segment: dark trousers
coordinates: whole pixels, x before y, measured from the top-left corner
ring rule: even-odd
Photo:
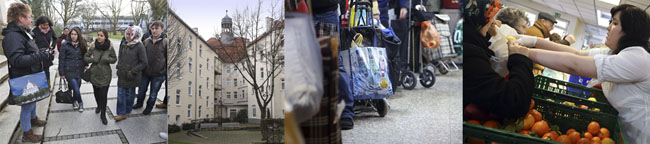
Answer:
[[[93,90],[95,98],[97,104],[97,108],[101,110],[105,110],[107,101],[107,96],[109,88],[109,86],[100,87],[93,85]]]

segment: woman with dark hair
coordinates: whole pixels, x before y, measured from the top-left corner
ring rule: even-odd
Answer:
[[[16,78],[31,74],[42,72],[44,68],[42,64],[50,60],[53,56],[49,49],[39,49],[34,42],[27,28],[32,24],[31,10],[30,6],[19,2],[11,4],[7,11],[7,26],[2,31],[3,38],[2,43],[4,53],[7,58],[9,75],[10,78]],[[22,136],[22,140],[34,143],[42,141],[42,136],[35,134],[32,130],[32,126],[39,127],[43,127],[47,123],[36,116],[36,102],[21,105],[20,120],[20,126],[23,133]],[[9,104],[13,103],[11,99],[9,99]]]
[[[81,84],[81,76],[86,68],[87,70],[87,64],[84,62],[83,57],[87,50],[86,43],[82,35],[80,28],[76,27],[71,31],[66,40],[62,45],[59,56],[59,72],[60,78],[67,80],[69,86],[73,91],[73,99],[75,100],[73,103],[73,108],[83,112],[83,103],[79,89]]]
[[[105,29],[101,29],[101,30],[97,32],[97,39],[88,47],[90,47],[87,53],[84,54],[84,62],[92,64],[89,69],[91,73],[90,82],[93,86],[93,90],[98,108],[95,111],[95,113],[100,113],[101,122],[105,125],[107,124],[107,120],[105,115],[106,109],[106,103],[107,95],[110,83],[112,78],[112,72],[110,64],[114,64],[117,60],[117,57],[115,52],[108,37],[108,33]]]
[[[36,27],[32,29],[32,34],[33,32],[35,42],[38,48],[48,48],[52,51],[53,51],[56,45],[56,43],[52,41],[56,40],[56,35],[53,29],[52,28],[53,23],[52,22],[47,16],[41,16],[35,21],[37,22],[33,25]],[[49,67],[53,65],[52,60],[54,59],[53,58],[48,61],[44,63],[45,68],[44,70],[49,84],[49,82],[50,78]]]
[[[60,51],[61,44],[67,37],[68,34],[69,36],[70,29],[66,27],[63,30],[63,32],[59,37],[57,40],[57,48],[56,46],[58,52],[59,51]]]
[[[622,123],[626,138],[634,143],[645,144],[650,143],[650,72],[650,50],[648,46],[648,41],[650,37],[650,17],[646,12],[639,8],[628,4],[622,4],[611,9],[612,19],[607,29],[608,31],[605,44],[608,48],[598,48],[587,50],[578,50],[571,47],[552,42],[539,38],[524,36],[515,41],[525,46],[534,46],[539,49],[529,49],[529,55],[532,60],[553,69],[575,75],[592,78],[597,78],[596,83],[601,83],[605,95],[612,106],[618,110]],[[513,48],[524,49],[525,48],[512,44]]]

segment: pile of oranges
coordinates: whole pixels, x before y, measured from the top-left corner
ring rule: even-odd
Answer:
[[[528,112],[525,117],[519,119],[515,122],[505,122],[506,126],[500,127],[500,122],[492,120],[485,121],[482,125],[479,120],[468,120],[467,123],[469,123],[497,129],[501,129],[512,132],[516,132],[523,135],[534,137],[538,137],[543,139],[550,140],[567,144],[615,144],[614,140],[610,138],[610,132],[607,128],[601,127],[599,123],[594,121],[590,122],[587,126],[587,131],[583,132],[579,132],[572,128],[563,133],[559,131],[559,127],[555,125],[551,127],[549,123],[542,119],[542,115],[539,111],[532,109],[534,106],[534,100],[530,100],[532,101]],[[483,140],[472,138],[468,138],[468,143],[483,143]]]

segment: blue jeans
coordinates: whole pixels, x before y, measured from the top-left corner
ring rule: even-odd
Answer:
[[[26,132],[31,130],[31,119],[35,119],[36,117],[36,102],[32,102],[34,103],[25,104],[21,106],[20,121],[21,128],[23,132]]]
[[[135,88],[119,88],[118,86],[118,90],[117,109],[117,114],[120,115],[126,115],[126,114],[131,112],[132,110],[133,101],[135,96]]]
[[[150,86],[150,96],[148,100],[147,101],[147,105],[146,105],[148,108],[154,105],[159,91],[161,87],[161,86],[166,79],[166,76],[162,76],[154,77],[146,76],[143,74],[141,78],[141,84],[139,88],[137,97],[137,101],[136,105],[142,105],[143,102],[145,98],[147,89],[147,86]]]
[[[339,71],[339,82],[338,80],[339,88],[339,99],[343,100],[345,102],[345,106],[343,111],[341,115],[341,118],[353,118],[354,116],[354,110],[353,112],[354,103],[353,94],[352,96],[351,88],[349,84],[351,83],[349,73],[347,73],[343,71]]]
[[[80,92],[81,79],[79,78],[66,78],[68,82],[69,87],[73,90],[73,99],[77,101],[79,104],[83,103]]]

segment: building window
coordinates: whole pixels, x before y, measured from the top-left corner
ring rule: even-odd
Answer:
[[[208,107],[210,107],[209,102],[210,99],[208,95],[206,98],[206,107],[210,108]]]
[[[189,49],[192,49],[192,37],[189,37]]]
[[[182,44],[181,39],[178,39],[177,42],[177,51],[180,52],[183,50],[182,47],[181,42]]]
[[[230,73],[230,66],[226,66],[226,72],[229,73]]]
[[[210,70],[209,59],[209,57],[206,61],[206,69],[209,70]]]
[[[189,58],[189,66],[188,69],[189,67],[189,72],[192,72],[192,58]]]
[[[181,95],[181,90],[179,89],[177,89],[176,92],[176,105],[180,105],[180,100],[181,98],[180,93]]]
[[[260,72],[261,70],[261,78],[264,78],[264,68],[261,68]]]
[[[201,97],[202,95],[202,85],[199,85],[199,87],[198,96]]]
[[[209,91],[210,89],[210,84],[209,86],[210,78],[211,77],[207,77],[206,80],[206,86]]]
[[[199,54],[199,56],[203,57],[202,56],[202,45],[200,45]]]
[[[281,89],[284,89],[285,87],[285,81],[283,77],[281,80]]]
[[[177,66],[177,78],[180,79],[181,79],[181,74],[182,76],[181,69],[181,65],[179,61],[179,64],[175,65]]]
[[[230,79],[227,79],[226,82],[226,86],[230,86],[231,84],[229,83],[231,83]]]
[[[237,86],[237,79],[236,78],[232,81],[234,81],[234,86]]]
[[[245,94],[244,90],[240,91],[242,92],[242,99],[244,99]]]
[[[191,118],[191,111],[192,105],[190,104],[188,105],[187,116],[189,118]]]
[[[202,64],[199,64],[199,73],[200,77],[203,77],[202,72]]]
[[[252,117],[256,117],[256,109],[255,105],[252,105]]]
[[[196,116],[199,116],[200,118],[202,110],[202,106],[199,106],[198,109],[198,115]]]
[[[190,80],[188,83],[188,95],[191,96],[192,96],[192,83]]]
[[[234,95],[234,99],[238,98],[237,97],[237,92],[236,91],[232,94]]]
[[[179,125],[180,117],[180,115],[176,115],[175,119],[176,121],[175,120],[175,125]]]
[[[229,100],[230,98],[230,92],[226,92],[226,95]]]

